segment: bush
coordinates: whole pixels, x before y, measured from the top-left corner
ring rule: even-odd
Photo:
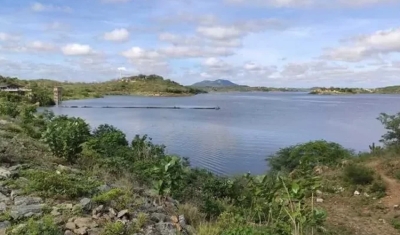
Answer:
[[[115,153],[117,148],[128,146],[128,142],[124,133],[120,130],[110,125],[105,124],[101,125],[93,131],[93,135],[91,139],[87,143],[88,147],[95,151],[104,157],[113,157]]]
[[[15,235],[28,235],[26,234],[33,235],[62,235],[64,234],[60,228],[56,225],[51,217],[52,216],[46,216],[41,220],[35,221],[33,218],[29,219],[27,225],[19,228],[14,229],[10,229],[10,231],[6,234]]]
[[[381,198],[385,196],[386,194],[386,190],[387,188],[385,183],[381,180],[375,180],[372,184],[370,188],[370,192],[373,193],[377,194],[378,197]]]
[[[377,118],[384,126],[387,131],[388,132],[383,135],[382,134],[382,138],[383,139],[379,140],[388,146],[399,146],[400,144],[400,112],[395,115],[389,115],[385,113],[381,113],[379,117]]]
[[[133,197],[127,192],[122,190],[122,189],[117,188],[115,189],[111,189],[110,191],[97,195],[93,197],[93,201],[97,203],[104,204],[111,207],[116,209],[119,210],[125,209],[132,200]]]
[[[372,183],[374,179],[374,174],[373,170],[361,165],[351,164],[347,166],[346,166],[344,170],[344,174],[345,180],[353,184],[358,185],[367,185]]]
[[[108,222],[105,226],[102,232],[101,231],[101,235],[127,235],[127,232],[125,226],[122,222]]]
[[[82,150],[82,144],[89,139],[90,135],[90,129],[88,124],[81,118],[69,117],[63,115],[54,118],[48,123],[45,131],[42,136],[42,138],[49,146],[54,155],[58,157],[64,158],[70,162],[75,162],[78,155]]]
[[[338,164],[341,160],[346,159],[351,157],[353,153],[340,145],[336,143],[320,140],[318,141],[314,141],[281,149],[275,154],[271,156],[267,159],[271,168],[278,171],[285,170],[291,171],[295,169],[301,164],[307,168],[312,169],[318,165],[334,165]]]
[[[35,170],[27,170],[21,174],[30,180],[30,184],[27,185],[25,189],[28,193],[33,192],[38,192],[44,196],[56,195],[61,196],[66,196],[69,198],[73,199],[75,198],[92,196],[97,191],[97,187],[101,185],[99,182],[77,174],[70,174],[62,173],[58,174],[54,172]]]

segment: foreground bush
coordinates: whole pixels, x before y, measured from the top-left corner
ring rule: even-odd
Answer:
[[[90,130],[89,126],[83,119],[79,118],[70,117],[64,116],[59,116],[52,119],[47,125],[47,127],[42,136],[43,141],[48,144],[51,150],[55,156],[59,157],[64,158],[70,162],[75,162],[78,155],[82,150],[82,144],[89,139],[90,135]]]
[[[303,144],[296,145],[281,149],[275,154],[269,157],[267,160],[272,170],[280,171],[285,170],[291,171],[297,168],[301,164],[305,167],[309,169],[313,169],[316,165],[337,165],[341,160],[349,158],[352,156],[352,152],[344,148],[340,145],[336,143],[332,142],[328,142],[323,140],[313,141]]]
[[[40,220],[29,219],[27,224],[25,225],[27,226],[18,227],[14,229],[9,229],[9,232],[6,234],[15,235],[62,235],[64,234],[62,230],[54,223],[53,219],[49,216],[45,216]]]

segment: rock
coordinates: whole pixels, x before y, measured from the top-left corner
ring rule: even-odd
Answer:
[[[25,217],[30,217],[34,215],[39,215],[42,213],[42,209],[47,205],[44,204],[36,204],[32,205],[21,205],[12,207],[10,212],[10,216],[15,220]]]
[[[62,204],[61,203],[60,208],[68,210],[72,210],[73,208],[73,204]]]
[[[354,195],[360,195],[360,192],[356,190],[354,193]]]
[[[98,227],[98,225],[92,218],[86,217],[82,217],[80,218],[76,218],[74,221],[75,225],[79,228],[84,228],[82,227],[89,228],[94,228]]]
[[[161,235],[176,235],[178,231],[173,223],[157,223],[155,226],[155,228],[159,233]],[[152,232],[151,234],[153,234]]]
[[[165,214],[159,213],[152,213],[150,217],[151,220],[157,223],[161,222],[165,222],[167,217]]]
[[[171,216],[170,218],[173,223],[179,223],[178,217],[176,216]]]
[[[88,233],[87,234],[88,228],[84,227],[81,228],[77,229],[74,230],[74,232],[75,234],[80,235],[87,235]]]
[[[392,207],[396,210],[400,209],[399,208],[399,205],[395,205]]]
[[[8,179],[11,175],[11,171],[3,167],[0,167],[0,180]]]
[[[379,219],[379,221],[385,224],[387,222],[383,219]]]
[[[75,223],[71,222],[68,222],[65,226],[65,228],[69,230],[73,230],[77,228],[76,227]]]
[[[184,216],[185,215],[179,215],[178,220],[179,218],[179,223],[182,227],[186,227],[186,220]]]
[[[93,228],[88,230],[88,235],[97,235],[101,234],[101,229],[99,228]]]
[[[318,190],[316,190],[316,194],[318,195],[322,195],[322,191]]]
[[[119,212],[118,211],[117,218],[122,218],[123,216],[128,214],[129,213],[128,209],[124,209],[126,210],[123,210]]]
[[[0,202],[7,202],[11,200],[6,196],[4,194],[0,193]]]
[[[62,214],[59,212],[59,208],[55,207],[54,206],[52,211],[51,212],[52,217],[53,216],[58,216]]]
[[[68,230],[67,229],[64,233],[64,235],[75,235],[72,231]]]
[[[0,222],[0,229],[5,229],[11,226],[11,223],[8,221],[2,221],[4,222]]]
[[[42,203],[43,200],[39,197],[30,197],[20,196],[16,196],[14,199],[14,204],[18,206],[19,205],[27,205],[38,204]]]
[[[112,208],[109,208],[110,215],[113,217],[117,216],[117,215],[116,211]]]
[[[87,198],[84,198],[80,200],[80,204],[83,210],[88,211],[90,211],[92,206],[92,202],[91,199]]]
[[[1,213],[7,210],[7,206],[4,202],[0,202],[0,213]]]
[[[21,169],[22,167],[23,169],[23,165],[19,164],[12,166],[7,169],[10,171],[16,171]]]
[[[14,200],[16,196],[22,195],[22,191],[20,190],[12,190],[10,196],[12,201],[13,200]]]
[[[8,235],[6,233],[6,229],[0,229],[0,235]]]
[[[366,197],[370,197],[370,195],[365,192],[364,195]]]
[[[103,193],[111,190],[112,189],[109,185],[105,184],[103,185],[102,185],[97,188],[99,192]]]
[[[316,198],[316,202],[319,203],[323,203],[324,200],[321,198]]]
[[[105,206],[101,205],[99,206],[92,211],[92,215],[97,215],[95,214],[99,213],[103,212],[104,207]]]

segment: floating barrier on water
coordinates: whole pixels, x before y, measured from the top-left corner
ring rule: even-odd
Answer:
[[[221,108],[219,107],[198,107],[200,106],[195,107],[191,107],[175,106],[75,106],[73,105],[69,106],[65,105],[61,105],[60,108],[113,108],[132,109],[190,109],[209,110],[218,110]]]

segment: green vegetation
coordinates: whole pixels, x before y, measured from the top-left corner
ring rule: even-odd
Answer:
[[[155,96],[187,96],[206,92],[205,91],[191,87],[183,86],[169,79],[164,79],[163,77],[156,75],[136,75],[138,76],[125,77],[120,79],[103,82],[81,83],[62,82],[51,80],[42,79],[36,80],[21,80],[14,78],[4,77],[0,76],[0,83],[13,84],[23,86],[32,90],[32,92],[24,96],[12,94],[5,92],[0,92],[0,98],[2,97],[8,101],[19,102],[24,101],[30,103],[37,103],[42,106],[47,106],[54,105],[53,96],[53,88],[57,86],[61,86],[63,90],[62,94],[63,100],[93,98],[99,98],[108,95],[132,95]]]
[[[311,90],[310,94],[322,94],[326,95],[341,94],[355,94],[368,93],[372,93],[375,91],[370,89],[356,88],[339,88],[333,87],[327,88],[323,87],[319,87],[317,88],[312,88],[312,92]]]
[[[379,153],[372,150],[379,148],[374,145],[369,153],[356,154],[338,144],[321,140],[296,145],[281,149],[267,159],[272,171],[258,176],[247,174],[234,177],[222,177],[201,169],[191,168],[189,160],[166,154],[164,145],[156,145],[146,136],[136,136],[130,143],[122,131],[112,126],[104,124],[92,130],[83,119],[64,116],[55,116],[48,112],[37,114],[33,108],[21,108],[26,105],[3,100],[4,107],[15,107],[22,111],[14,114],[11,109],[0,109],[2,119],[0,141],[0,164],[28,164],[27,168],[19,170],[18,174],[21,178],[10,178],[3,185],[17,189],[22,189],[25,194],[39,195],[49,201],[62,200],[78,200],[83,197],[92,198],[92,202],[99,205],[115,208],[120,211],[128,208],[134,212],[135,218],[129,225],[114,221],[101,224],[101,235],[142,233],[148,223],[154,223],[155,217],[150,213],[142,210],[152,204],[157,204],[156,211],[162,208],[170,211],[168,216],[184,215],[187,224],[199,234],[216,235],[249,234],[272,235],[341,234],[342,231],[352,231],[351,223],[346,220],[353,220],[346,208],[355,208],[340,202],[367,206],[375,202],[373,198],[381,198],[393,189],[393,181],[387,181],[387,172],[383,172],[378,166],[390,158],[391,172],[396,172],[396,159],[389,156],[397,156],[399,144],[398,140],[400,113],[392,116],[383,113],[379,119],[389,131],[383,137],[384,146],[380,147]],[[15,229],[19,223],[25,223],[22,232],[14,234],[59,234],[59,227],[45,216],[27,221],[14,220],[3,212],[4,219],[10,219]],[[114,187],[103,191],[99,187],[106,183]],[[363,192],[359,197],[353,196],[354,190]],[[338,215],[342,216],[340,225],[334,218]],[[335,211],[338,207],[342,209],[342,214]],[[327,201],[321,204],[321,197]],[[380,208],[378,203],[374,208]],[[85,213],[82,207],[81,214]]]
[[[221,87],[195,87],[206,92],[279,92],[291,92],[308,91],[308,89],[294,88],[284,88],[264,87],[255,87],[245,86],[237,85],[239,86]]]

